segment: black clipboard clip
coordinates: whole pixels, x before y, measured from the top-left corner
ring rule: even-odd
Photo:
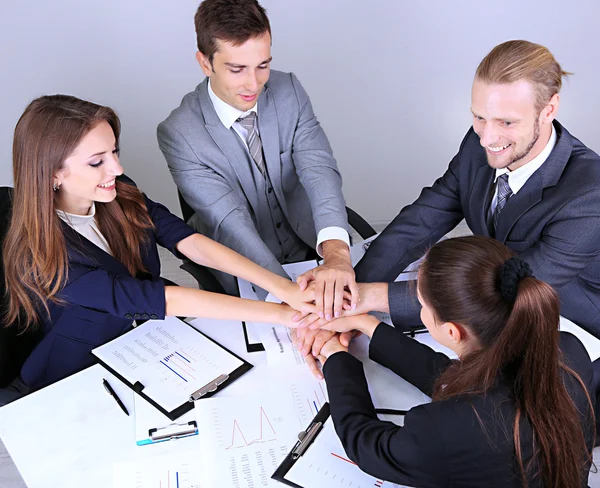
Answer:
[[[229,379],[229,374],[221,374],[216,378],[205,385],[191,394],[188,401],[191,402],[195,401],[207,394],[213,392],[217,390],[219,386]]]

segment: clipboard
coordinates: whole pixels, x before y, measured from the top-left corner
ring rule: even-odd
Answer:
[[[317,482],[319,487],[330,486],[341,477],[357,481],[360,486],[374,486],[381,487],[386,483],[362,471],[355,463],[347,458],[341,442],[335,433],[330,416],[330,408],[329,403],[325,403],[313,419],[307,429],[299,433],[297,442],[270,478],[294,488],[312,488]],[[322,446],[313,453],[310,448],[315,449],[314,443],[319,441],[320,435],[324,437]],[[291,480],[299,476],[304,479],[303,486]],[[297,463],[303,461],[303,456],[310,458],[304,461],[302,469]]]
[[[292,467],[313,443],[322,429],[324,424],[330,416],[330,409],[329,404],[327,401],[317,413],[306,430],[302,431],[298,434],[298,440],[290,452],[286,456],[271,477],[273,479],[289,486],[296,488],[303,488],[303,487],[285,478],[285,477]]]
[[[150,320],[104,345],[92,350],[99,363],[172,421],[194,408],[194,401],[202,398],[209,398],[222,389],[226,387],[251,369],[254,366],[243,359],[184,321],[176,317],[167,317],[164,321]],[[210,374],[210,380],[202,383],[199,387],[193,386],[189,394],[182,394],[175,407],[171,409],[166,408],[148,394],[146,386],[140,381],[127,380],[126,375],[130,377],[135,374],[130,372],[126,374],[109,365],[102,357],[106,355],[111,356],[110,351],[119,346],[120,342],[126,341],[129,335],[135,334],[137,338],[153,326],[157,326],[158,322],[168,330],[168,323],[186,324],[186,334],[198,335],[204,343],[210,343],[218,346],[217,352],[240,365],[233,370],[225,373]],[[174,374],[182,378],[173,367],[161,360],[163,366]],[[160,354],[166,354],[169,350],[163,350]],[[175,357],[177,350],[169,355]],[[180,354],[182,362],[185,357]],[[159,389],[154,385],[154,389]]]
[[[255,287],[252,283],[236,278],[236,283],[238,290],[238,296],[247,299],[258,300]],[[245,321],[242,321],[242,326],[246,349],[248,353],[265,351],[264,345],[260,342],[250,342],[250,335],[248,331],[248,326]]]
[[[173,421],[160,412],[146,400],[138,395],[134,395],[135,440],[137,445],[141,446],[159,443],[191,436],[198,434],[198,428],[193,412],[189,412],[176,421]]]

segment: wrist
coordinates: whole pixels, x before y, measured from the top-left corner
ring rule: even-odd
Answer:
[[[368,312],[372,311],[385,312],[389,312],[388,291],[389,287],[388,283],[364,283],[359,285],[362,304],[359,305],[361,311]]]
[[[328,240],[323,242],[322,247],[323,257],[326,264],[332,264],[333,261],[342,262],[346,264],[351,264],[350,255],[350,250],[347,244],[340,240]]]
[[[373,336],[375,329],[379,326],[380,322],[378,318],[371,315],[364,315],[360,323],[357,327],[357,331],[358,330],[370,338]]]

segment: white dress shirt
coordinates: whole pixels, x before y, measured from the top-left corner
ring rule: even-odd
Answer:
[[[236,120],[247,115],[251,112],[257,113],[256,125],[256,129],[260,136],[260,131],[258,125],[258,117],[257,102],[252,108],[245,112],[239,110],[220,99],[213,91],[209,79],[208,84],[208,91],[209,97],[220,120],[227,129],[233,128],[243,141],[249,154],[247,143],[247,130]],[[322,250],[322,245],[324,241],[331,240],[340,240],[346,243],[350,248],[349,234],[345,229],[335,226],[330,226],[319,231],[317,238],[316,250],[321,257],[323,257]]]
[[[497,178],[502,175],[508,173],[508,183],[513,195],[518,193],[519,190],[524,186],[526,182],[542,165],[547,159],[555,145],[557,137],[553,124],[550,138],[547,144],[541,152],[533,159],[529,162],[513,171],[511,171],[507,168],[497,169],[495,173],[494,183],[496,186],[494,195],[490,207],[490,215],[492,215],[497,205],[498,193]]]
[[[108,243],[98,227],[95,218],[95,205],[93,202],[88,215],[77,215],[64,212],[60,210],[56,210],[57,215],[72,228],[81,235],[112,256],[113,255]]]

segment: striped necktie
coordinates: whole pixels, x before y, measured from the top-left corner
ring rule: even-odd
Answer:
[[[250,154],[261,174],[265,177],[265,166],[262,148],[262,143],[259,135],[256,129],[256,112],[250,112],[249,114],[236,120],[238,122],[247,130],[247,140],[246,140]]]
[[[497,182],[498,193],[497,194],[497,202],[496,206],[494,210],[492,222],[493,222],[493,229],[495,234],[495,232],[498,224],[499,216],[506,203],[513,193],[508,183],[508,174],[504,174],[499,176]]]

